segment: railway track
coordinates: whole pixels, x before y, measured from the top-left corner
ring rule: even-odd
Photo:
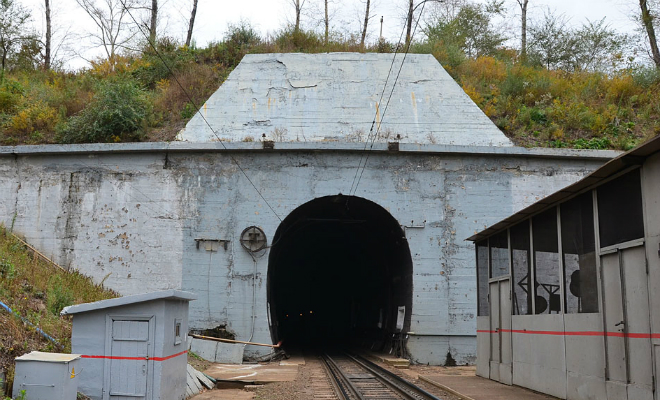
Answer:
[[[330,355],[324,353],[322,360],[328,370],[339,399],[344,400],[365,400],[369,399],[390,400],[442,400],[426,391],[391,372],[361,357],[344,353]]]

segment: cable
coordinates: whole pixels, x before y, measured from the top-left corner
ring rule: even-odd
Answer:
[[[180,88],[197,111],[199,115],[214,135],[225,150],[228,150],[226,146],[208,121],[201,112],[199,108],[192,98],[192,97],[179,81],[175,74],[158,51],[154,43],[150,40],[148,36],[142,29],[140,25],[134,17],[129,9],[126,5],[125,0],[119,0],[123,7],[126,11],[137,27],[168,71],[174,79]],[[234,157],[229,152],[228,155],[230,159],[231,159],[260,197],[278,219],[281,223],[282,220],[249,177],[247,174]]]
[[[355,195],[368,161],[370,154],[370,152],[373,148],[375,142],[379,136],[380,132],[380,128],[384,119],[391,100],[392,95],[397,83],[408,53],[409,53],[410,47],[412,43],[412,38],[415,34],[418,27],[421,16],[424,10],[426,2],[424,2],[421,9],[415,25],[415,27],[411,36],[411,40],[409,41],[402,61],[398,72],[389,95],[385,108],[381,117],[381,121],[373,138],[369,150],[366,154],[366,158],[358,179],[353,191],[352,190],[352,195]],[[366,142],[365,144],[365,150],[366,148]],[[356,171],[356,177],[358,172]],[[349,191],[349,196],[351,193]]]
[[[393,58],[379,100],[376,104],[376,110],[374,116],[367,139],[366,138],[365,145],[363,151],[365,151],[368,143],[373,131],[379,112],[379,108],[383,98],[396,58],[399,50],[399,46],[405,30],[405,24],[404,24]],[[358,172],[362,164],[364,154],[362,154],[357,168],[356,173],[353,179],[351,187],[349,191],[349,196],[352,191],[358,175]],[[378,130],[379,128],[382,123],[382,117],[381,117]]]

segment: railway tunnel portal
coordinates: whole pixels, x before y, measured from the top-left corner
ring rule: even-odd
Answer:
[[[271,335],[275,342],[282,340],[286,346],[316,347],[355,341],[370,341],[381,343],[392,337],[392,333],[409,328],[412,302],[412,261],[410,251],[402,228],[387,210],[375,203],[360,197],[338,195],[317,198],[295,209],[280,225],[274,237],[268,261],[268,302],[271,320]]]

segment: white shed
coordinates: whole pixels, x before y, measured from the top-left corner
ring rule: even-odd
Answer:
[[[79,391],[92,398],[107,400],[123,398],[154,400],[160,399],[175,400],[185,398],[186,381],[188,316],[189,302],[197,297],[193,294],[175,289],[136,295],[65,307],[61,315],[73,315],[72,352],[82,354]]]

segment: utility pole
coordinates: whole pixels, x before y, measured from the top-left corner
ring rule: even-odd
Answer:
[[[380,23],[381,24],[380,29],[380,36],[379,36],[382,41],[383,37],[383,22],[384,18],[385,17],[381,16]]]

